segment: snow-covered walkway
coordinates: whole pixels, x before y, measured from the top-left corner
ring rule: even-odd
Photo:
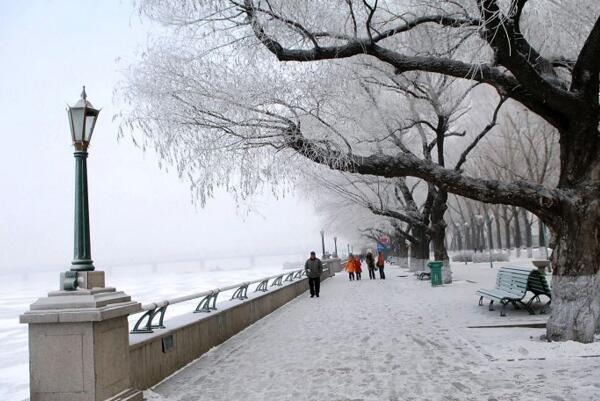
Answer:
[[[538,340],[544,329],[518,328],[467,328],[471,326],[502,324],[527,321],[543,322],[544,317],[510,310],[506,319],[477,305],[476,289],[492,285],[497,270],[481,265],[458,266],[454,268],[455,284],[432,289],[428,282],[419,282],[403,268],[387,267],[388,280],[349,282],[343,273],[323,283],[320,299],[301,296],[205,355],[145,394],[152,400],[186,401],[197,400],[227,401],[248,400],[316,400],[499,400],[600,400],[600,344],[549,343]]]

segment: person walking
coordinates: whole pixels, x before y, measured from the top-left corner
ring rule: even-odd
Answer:
[[[348,260],[346,263],[346,271],[348,272],[350,281],[353,281],[355,277],[354,272],[354,258],[353,254],[349,254],[348,259]]]
[[[356,275],[356,280],[361,280],[362,267],[361,266],[361,261],[359,257],[355,257],[354,260],[354,272]]]
[[[306,261],[305,266],[305,271],[309,281],[310,294],[311,298],[315,297],[319,297],[320,289],[320,279],[323,272],[323,266],[321,260],[316,257],[316,254],[313,250],[310,254],[310,258]]]
[[[368,252],[366,256],[366,261],[370,279],[375,279],[375,261],[372,253]]]
[[[385,279],[385,274],[384,270],[385,262],[384,253],[382,252],[381,251],[378,255],[377,263],[376,265],[379,271],[380,275],[380,279]]]

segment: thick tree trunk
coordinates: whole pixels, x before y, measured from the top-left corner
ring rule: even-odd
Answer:
[[[429,252],[430,240],[424,228],[418,227],[413,227],[413,236],[420,240],[416,243],[413,243],[412,248],[413,251],[411,261],[410,271],[420,271],[427,270],[426,265],[429,260]]]
[[[431,238],[433,244],[434,260],[444,262],[443,271],[443,280],[444,284],[450,284],[452,281],[452,273],[449,259],[445,243],[446,231],[446,223],[444,219],[444,215],[447,209],[447,194],[444,190],[439,189],[432,206],[431,213],[431,227],[432,231]]]
[[[578,117],[570,121],[569,132],[561,132],[561,170],[558,188],[569,188],[572,195],[568,200],[562,202],[559,216],[546,216],[546,222],[550,228],[553,248],[552,257],[553,267],[552,286],[553,294],[551,315],[547,323],[547,338],[551,340],[573,340],[586,343],[594,341],[594,334],[600,332],[600,199],[598,195],[600,187],[600,136],[598,130],[600,111],[598,107],[598,91],[597,87],[590,94],[593,106],[589,112],[582,111]]]
[[[547,339],[552,340],[573,340],[583,342],[593,342],[594,334],[600,332],[600,199],[589,202],[582,202],[577,208],[562,216],[560,223],[552,227],[555,248],[552,255],[553,268],[552,285],[553,291],[552,312],[547,324]]]

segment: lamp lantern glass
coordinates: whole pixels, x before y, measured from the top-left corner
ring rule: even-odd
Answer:
[[[87,148],[91,139],[100,110],[94,108],[92,104],[88,101],[84,85],[80,100],[73,106],[67,109],[73,143],[76,149],[85,151]]]

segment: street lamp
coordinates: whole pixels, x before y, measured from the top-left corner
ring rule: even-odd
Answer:
[[[324,235],[325,233],[323,229],[320,231],[322,243],[322,259],[326,258],[325,257],[325,248]]]
[[[71,269],[72,272],[85,271],[94,271],[94,266],[91,257],[87,179],[87,151],[100,110],[94,108],[87,98],[84,85],[80,100],[72,107],[68,107],[67,111],[73,143],[75,150],[74,154],[75,160],[75,203],[74,226],[74,256]],[[76,281],[72,284],[77,286]]]
[[[332,255],[336,258],[338,257],[337,244],[337,237],[332,238],[334,239],[334,255]]]

